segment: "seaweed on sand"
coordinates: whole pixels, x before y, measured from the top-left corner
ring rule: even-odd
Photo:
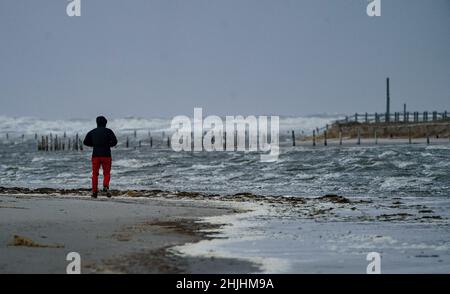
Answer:
[[[14,235],[13,238],[12,242],[9,243],[8,246],[21,246],[25,247],[44,248],[64,248],[64,244],[41,244],[36,242],[29,238],[17,235]]]

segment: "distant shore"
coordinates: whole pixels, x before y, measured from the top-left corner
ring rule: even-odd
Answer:
[[[394,145],[409,144],[409,138],[361,138],[359,141],[359,145],[368,145],[372,146],[381,145]],[[450,143],[450,139],[446,138],[437,138],[431,137],[429,144],[432,145],[447,145]],[[342,137],[342,146],[354,146],[358,145],[358,138]],[[295,145],[302,146],[312,146],[314,142],[310,139],[306,139],[304,140],[297,140]],[[421,138],[411,138],[411,144],[427,144],[427,137]],[[327,138],[327,145],[333,145],[331,146],[340,145],[341,140],[337,138]],[[316,138],[316,146],[324,146],[324,140],[323,136],[321,136]]]
[[[220,203],[213,201],[195,201],[187,199],[145,199],[133,197],[118,197],[93,199],[73,193],[62,195],[39,193],[19,193],[8,193],[2,188],[0,199],[0,273],[66,273],[67,264],[66,255],[70,252],[78,252],[81,256],[81,273],[209,273],[258,272],[258,267],[250,262],[232,259],[193,257],[181,257],[166,250],[171,247],[209,239],[220,226],[197,221],[205,217],[236,213],[240,212],[228,203]]]

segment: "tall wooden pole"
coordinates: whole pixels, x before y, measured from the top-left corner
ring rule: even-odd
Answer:
[[[386,80],[386,114],[385,121],[387,124],[390,120],[390,87],[389,83],[390,81],[389,76]]]

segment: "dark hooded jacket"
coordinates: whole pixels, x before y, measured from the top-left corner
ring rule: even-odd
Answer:
[[[84,139],[83,144],[90,147],[93,147],[92,157],[111,157],[111,147],[117,146],[117,139],[113,131],[107,128],[106,127],[107,120],[103,117],[99,117],[97,120],[97,127],[89,132]]]

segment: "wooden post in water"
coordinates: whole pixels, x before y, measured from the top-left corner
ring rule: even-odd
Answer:
[[[375,128],[374,133],[375,144],[378,144],[377,131]]]
[[[385,119],[385,123],[389,123],[390,121],[390,90],[389,83],[390,81],[389,76],[386,80],[386,108]]]
[[[291,131],[292,139],[292,146],[296,147],[294,146],[296,146],[295,141],[295,134],[294,130]]]
[[[170,140],[170,136],[168,136],[167,139],[167,147],[170,148],[171,144]]]
[[[325,129],[324,134],[324,146],[327,146],[327,132]]]
[[[226,138],[226,132],[225,130],[223,137],[223,148],[225,152],[226,150],[226,141],[227,143]]]
[[[202,152],[204,149],[204,138],[206,134],[206,131],[203,131],[201,139]],[[245,143],[245,138],[244,140],[244,145]]]
[[[129,148],[129,138],[127,135],[126,140],[126,148]]]
[[[360,128],[358,128],[357,131],[357,145],[360,145],[361,141],[360,134]]]
[[[138,137],[137,136],[137,132],[138,131],[134,130],[134,138]]]
[[[38,138],[38,136],[36,132],[34,138],[35,136],[35,140],[39,139]]]
[[[313,132],[313,146],[316,146],[316,133],[314,129]]]
[[[340,130],[339,133],[339,145],[342,145],[342,130]]]
[[[405,122],[407,122],[407,116],[406,107],[406,103],[404,103],[403,116],[404,123]]]
[[[412,144],[412,134],[411,127],[408,127],[408,134],[409,140],[409,144]]]
[[[45,139],[45,151],[49,151],[48,144],[48,136],[46,136]]]
[[[430,138],[428,128],[427,129],[426,137],[427,141],[428,146],[430,143]]]

